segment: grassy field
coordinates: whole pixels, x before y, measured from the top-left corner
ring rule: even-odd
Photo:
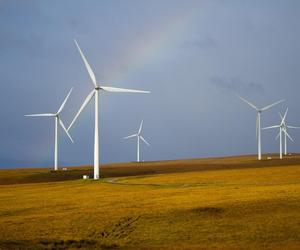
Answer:
[[[46,169],[0,170],[0,249],[149,249],[300,249],[300,155],[293,155],[281,161],[277,159],[258,161],[252,156],[140,163],[114,164],[102,167],[102,181],[84,180],[80,179],[83,174],[91,174],[91,167],[71,168],[66,171],[52,172]]]

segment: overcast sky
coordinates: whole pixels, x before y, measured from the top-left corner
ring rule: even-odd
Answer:
[[[279,123],[279,113],[289,107],[287,121],[292,125],[300,125],[300,108],[299,104],[300,78],[300,1],[276,0],[227,1],[159,0],[46,1],[0,0],[0,115],[0,168],[52,166],[54,145],[54,120],[50,118],[26,118],[24,114],[33,113],[56,112],[68,91],[73,86],[74,90],[62,114],[63,120],[68,126],[86,96],[92,89],[91,81],[73,41],[76,38],[95,72],[99,82],[109,86],[150,90],[151,94],[100,93],[101,163],[132,161],[136,159],[136,140],[123,140],[122,138],[137,131],[140,121],[144,119],[143,135],[152,146],[141,145],[141,159],[146,160],[155,160],[205,157],[256,153],[255,123],[256,115],[255,111],[237,98],[236,93],[263,107],[284,97],[286,102],[264,113],[262,119],[262,127]],[[90,103],[70,131],[75,143],[71,145],[64,133],[60,130],[59,159],[61,165],[93,164],[94,105]],[[278,152],[279,142],[274,139],[278,131],[263,131],[263,152]],[[300,151],[300,130],[289,131],[295,142],[288,145],[291,152]]]

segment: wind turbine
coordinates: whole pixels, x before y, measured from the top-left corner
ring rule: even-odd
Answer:
[[[73,89],[72,87],[71,89],[66,97],[60,107],[56,113],[48,113],[36,114],[24,115],[27,117],[54,117],[55,119],[55,140],[54,159],[54,170],[58,170],[58,123],[65,132],[73,144],[73,140],[65,126],[60,117],[60,113],[61,113],[70,95]]]
[[[137,162],[140,162],[140,140],[142,140],[146,145],[150,146],[150,144],[145,140],[141,134],[143,124],[143,120],[142,120],[139,128],[138,133],[125,137],[123,138],[125,139],[134,138],[132,137],[137,137]]]
[[[287,109],[283,117],[281,117],[281,123],[278,125],[270,126],[262,129],[264,130],[268,129],[279,128],[280,147],[280,159],[282,159],[282,133],[284,132],[286,136],[287,136],[292,140],[293,140],[290,136],[285,129],[285,121],[288,110],[289,109]],[[279,115],[281,116],[281,114]]]
[[[287,155],[287,138],[289,138],[292,142],[294,141],[291,136],[288,135],[288,129],[300,129],[300,127],[291,126],[287,125],[286,119],[285,118],[283,125],[284,123],[284,129],[283,127],[284,135],[284,154]],[[283,118],[280,112],[279,114],[282,121],[283,119]],[[280,135],[279,136],[279,132],[276,138],[276,141]]]
[[[94,179],[99,179],[99,165],[100,161],[99,140],[99,98],[100,90],[110,92],[115,92],[138,93],[150,93],[149,91],[145,91],[119,88],[103,86],[98,83],[95,75],[86,58],[85,57],[76,40],[74,38],[74,41],[83,61],[93,84],[93,89],[88,95],[81,106],[70,125],[69,124],[68,130],[69,132],[69,130],[77,119],[80,114],[83,110],[86,107],[93,97],[95,98],[95,122],[94,145]]]
[[[261,154],[261,116],[262,112],[267,110],[274,106],[279,104],[285,101],[284,99],[267,106],[263,107],[264,108],[259,108],[250,102],[243,98],[239,96],[238,96],[240,99],[246,103],[251,107],[257,111],[256,129],[256,135],[258,143],[258,160],[260,160],[262,159]]]

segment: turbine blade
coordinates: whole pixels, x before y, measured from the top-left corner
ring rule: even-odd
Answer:
[[[135,134],[128,136],[123,138],[123,139],[127,139],[132,138],[137,136],[137,134]]]
[[[281,120],[283,120],[283,117],[280,111],[279,113],[279,117],[280,115]]]
[[[82,105],[81,106],[79,110],[72,121],[67,130],[69,131],[72,126],[77,119],[78,117],[82,111],[87,105],[90,101],[94,95],[96,90],[93,90],[93,91],[89,93],[89,94],[86,98]]]
[[[237,94],[238,98],[239,98],[253,108],[258,111],[259,109],[253,104],[242,97],[238,95]]]
[[[286,127],[286,123],[284,119],[283,118],[282,114],[279,112],[279,115],[281,119],[281,124],[285,125],[283,126]]]
[[[71,136],[67,130],[64,124],[60,118],[59,121],[59,122],[61,126],[71,141],[73,144],[74,142]]]
[[[270,108],[279,104],[285,101],[285,99],[283,99],[279,101],[265,107],[260,110],[264,111],[270,109]]]
[[[293,138],[290,136],[286,130],[283,130],[284,132],[291,141],[294,142]]]
[[[143,120],[142,119],[138,132],[138,134],[140,134],[142,129],[143,124]]]
[[[93,83],[96,88],[97,86],[97,84],[95,75],[87,60],[84,55],[78,44],[76,40],[74,38],[74,41],[82,58],[82,59],[84,62],[86,68]]]
[[[280,132],[279,132],[276,137],[275,140],[279,140],[278,139],[280,135]]]
[[[287,126],[287,128],[296,129],[300,129],[300,127],[291,126]]]
[[[57,112],[57,114],[61,114],[60,113],[63,109],[71,93],[73,89],[73,87],[72,87],[64,100],[59,109]]]
[[[287,108],[283,117],[282,120],[281,124],[284,124],[285,123],[286,115],[287,117],[288,108]]]
[[[146,145],[150,146],[150,145],[141,135],[140,138]]]
[[[27,117],[55,117],[56,115],[57,114],[47,113],[44,113],[40,114],[34,114],[24,115]]]
[[[140,90],[128,89],[120,88],[112,87],[104,86],[99,87],[105,91],[110,92],[119,92],[134,93],[150,93],[150,91],[144,91]]]
[[[280,125],[275,125],[273,126],[262,128],[263,130],[276,128],[280,128]]]

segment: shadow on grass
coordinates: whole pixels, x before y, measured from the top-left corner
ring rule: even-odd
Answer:
[[[101,178],[121,177],[138,176],[161,174],[176,173],[201,171],[233,169],[250,168],[273,167],[300,165],[300,155],[293,155],[280,160],[276,158],[269,160],[258,161],[255,156],[243,156],[219,158],[194,159],[186,160],[162,161],[154,162],[130,163],[110,164],[102,165],[100,170]],[[0,171],[0,185],[33,183],[54,182],[74,180],[82,179],[82,175],[89,175],[91,179],[93,175],[93,170],[91,166],[84,166],[82,167],[71,167],[66,171],[61,170],[57,171],[53,171],[48,169],[25,169],[3,170]]]
[[[27,241],[23,240],[17,241],[18,240],[12,241],[0,241],[0,249],[13,249],[15,250],[20,249],[25,250],[23,249],[30,250],[34,249],[38,250],[42,249],[45,250],[52,249],[50,250],[58,249],[56,250],[73,249],[116,249],[120,247],[117,244],[113,243],[102,243],[95,240],[83,239],[79,240],[75,240],[69,239],[71,240],[41,240],[37,242],[33,241]]]

